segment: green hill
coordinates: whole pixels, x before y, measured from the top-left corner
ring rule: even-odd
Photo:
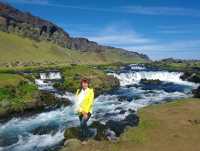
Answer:
[[[65,31],[54,23],[32,15],[29,13],[21,11],[13,7],[6,3],[0,2],[0,56],[0,66],[12,67],[21,66],[31,66],[61,64],[105,64],[118,62],[125,63],[134,63],[150,61],[149,60],[148,56],[136,52],[128,51],[124,49],[101,45],[97,43],[81,37],[72,37]]]
[[[0,65],[1,67],[5,66],[9,67],[18,66],[29,66],[42,65],[65,64],[101,64],[118,62],[127,63],[132,63],[145,62],[146,60],[138,56],[133,57],[116,50],[109,50],[101,52],[88,52],[82,51],[72,50],[65,48],[59,46],[50,42],[44,41],[39,42],[32,40],[28,38],[23,38],[19,36],[9,33],[4,32],[0,32]]]

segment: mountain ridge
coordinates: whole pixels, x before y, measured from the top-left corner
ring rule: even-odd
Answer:
[[[64,48],[71,49],[83,52],[90,52],[103,53],[106,51],[110,50],[114,50],[122,54],[122,55],[126,55],[135,57],[139,57],[143,59],[148,61],[150,60],[148,56],[143,54],[140,54],[136,52],[130,51],[120,48],[116,48],[114,47],[101,45],[96,42],[88,40],[87,38],[79,37],[72,37],[60,27],[55,24],[51,22],[35,16],[28,12],[23,12],[17,9],[6,3],[2,2],[0,2],[0,31],[6,32],[8,33],[12,33],[22,37],[29,38],[36,41],[40,42],[41,41],[48,41],[58,45]]]

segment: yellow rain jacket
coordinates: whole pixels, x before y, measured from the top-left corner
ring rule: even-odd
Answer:
[[[92,88],[87,88],[87,92],[86,96],[85,96],[83,101],[81,102],[79,112],[81,112],[90,113],[88,112],[92,113],[94,100],[94,92]],[[78,96],[80,91],[80,89],[78,89],[76,93],[76,96]]]

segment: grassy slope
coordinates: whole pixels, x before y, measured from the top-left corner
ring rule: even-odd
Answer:
[[[41,65],[48,64],[67,64],[71,63],[90,64],[100,64],[118,62],[120,61],[126,63],[133,62],[131,63],[144,62],[144,60],[138,57],[133,58],[125,55],[121,55],[121,54],[115,51],[115,52],[109,50],[104,53],[86,52],[73,51],[71,50],[62,48],[56,45],[49,42],[38,42],[25,38],[23,38],[13,34],[3,33],[5,32],[0,32],[0,66],[1,66],[6,63],[11,64],[11,63],[15,64],[16,61],[27,64],[29,66],[34,65],[38,65],[38,63],[43,64]]]
[[[3,87],[10,85],[15,86],[19,84],[19,82],[25,80],[24,77],[23,77],[19,75],[15,74],[1,73],[0,76],[0,88]]]
[[[186,151],[190,150],[195,151],[199,151],[200,147],[199,141],[200,137],[199,133],[200,131],[200,99],[196,99],[190,98],[192,99],[181,100],[183,101],[177,101],[165,104],[155,105],[149,106],[140,110],[139,115],[141,119],[139,126],[135,128],[130,128],[120,137],[120,141],[117,143],[111,143],[106,141],[100,142],[93,141],[89,141],[87,145],[82,145],[80,151],[89,151],[87,150],[96,151],[102,150],[107,151],[167,151]],[[62,149],[62,151],[68,150],[66,149]]]

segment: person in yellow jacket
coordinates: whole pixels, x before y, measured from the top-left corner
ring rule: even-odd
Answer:
[[[93,108],[94,100],[94,92],[92,88],[89,88],[89,80],[85,78],[81,80],[81,88],[77,90],[76,95],[77,99],[75,103],[75,111],[79,116],[80,123],[81,129],[81,139],[84,141],[88,136],[88,131],[87,122],[91,116]]]

